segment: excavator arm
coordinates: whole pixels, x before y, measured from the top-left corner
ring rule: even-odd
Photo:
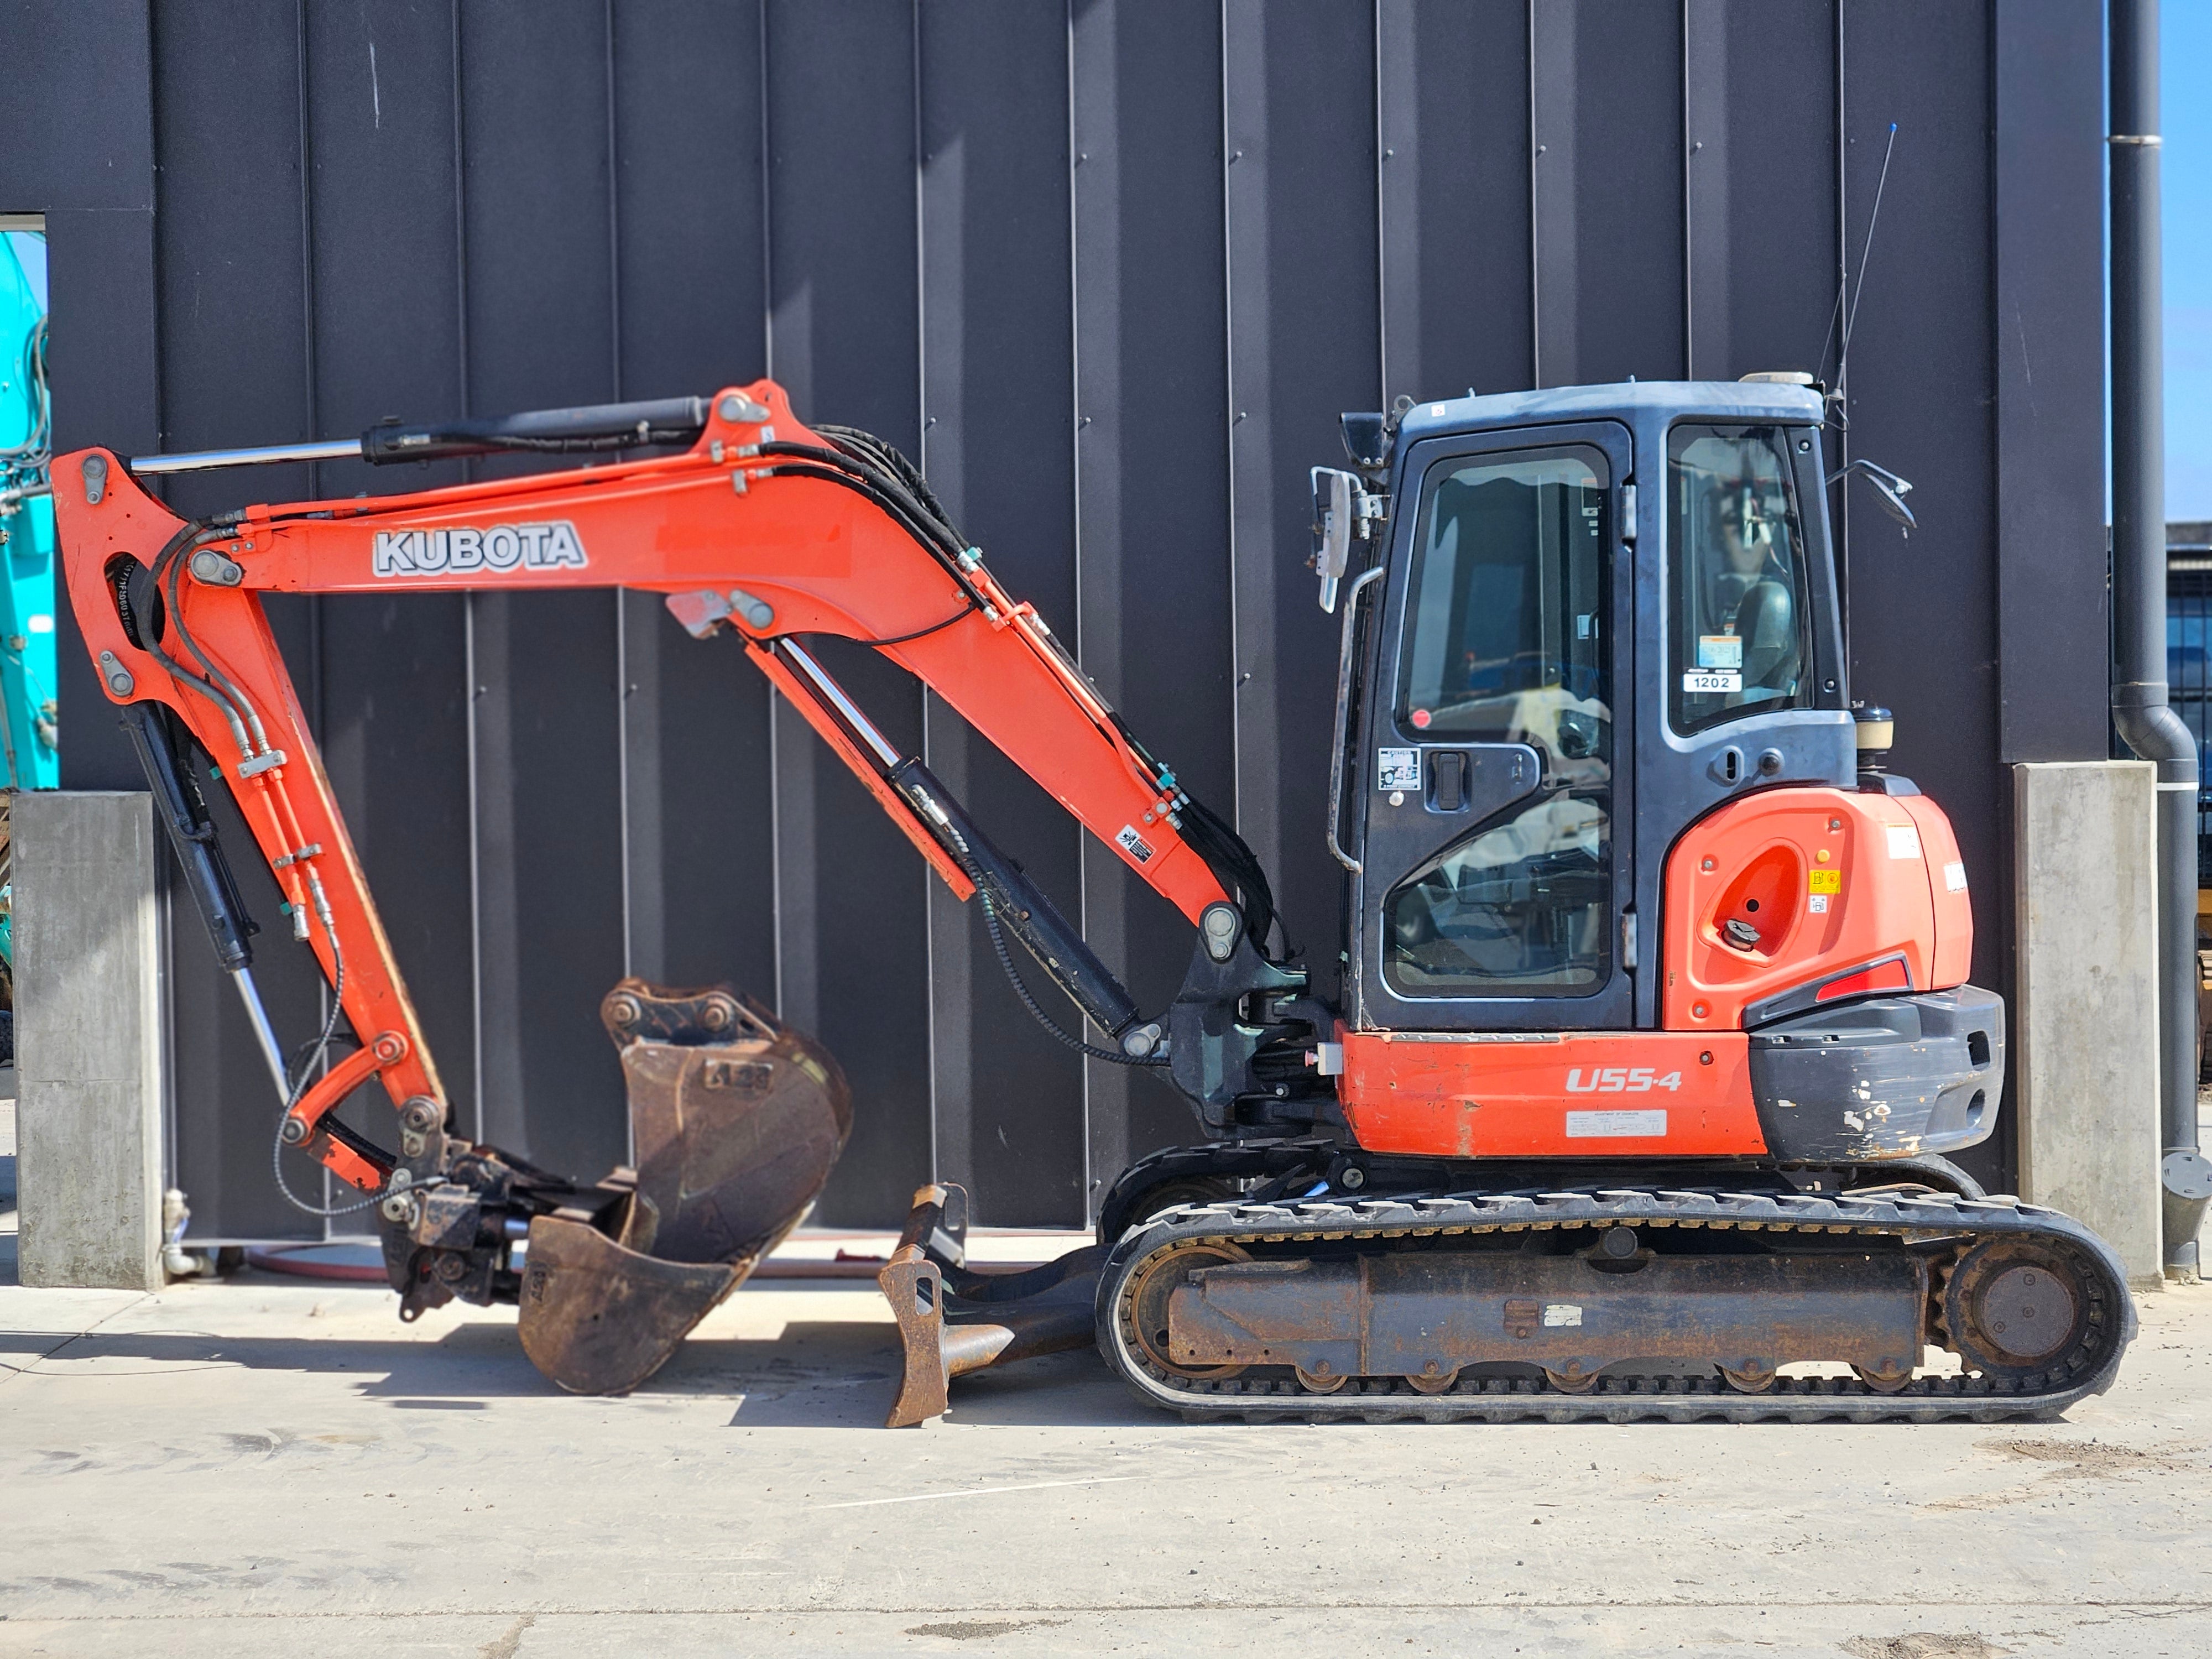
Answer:
[[[1261,960],[1273,922],[1273,897],[1249,848],[1138,744],[1033,607],[1007,592],[902,456],[865,434],[799,423],[781,387],[765,380],[713,396],[420,428],[379,427],[355,443],[129,461],[100,448],[62,457],[52,474],[70,599],[86,646],[139,750],[222,964],[236,976],[284,1103],[280,1138],[382,1203],[395,1283],[416,1307],[451,1293],[524,1301],[526,1347],[534,1296],[484,1245],[528,1235],[532,1265],[618,1248],[634,1261],[581,1262],[623,1297],[644,1294],[621,1273],[744,1257],[732,1279],[661,1285],[656,1291],[702,1315],[812,1201],[850,1121],[832,1060],[744,999],[623,983],[601,1010],[629,1074],[634,1126],[653,1115],[640,1097],[665,1094],[672,1158],[714,1163],[682,1091],[756,1084],[796,1114],[783,1133],[815,1148],[805,1168],[734,1221],[735,1198],[674,1245],[670,1224],[696,1210],[691,1176],[653,1190],[652,1149],[641,1143],[640,1167],[587,1188],[447,1136],[447,1099],[260,595],[612,586],[658,592],[693,635],[731,635],[963,900],[981,891],[995,943],[1008,931],[1115,1046],[1077,1045],[1122,1063],[1169,1065],[1170,1044],[1076,932],[921,763],[892,746],[806,646],[819,635],[868,645],[933,689],[1200,929],[1218,1006],[1252,988],[1302,990],[1303,976]],[[357,454],[376,464],[509,452],[599,454],[596,465],[404,495],[252,506],[200,522],[179,518],[143,487],[145,476],[235,462]],[[195,749],[228,789],[280,889],[293,936],[312,946],[335,995],[331,1023],[305,1064],[286,1059],[253,992],[246,919],[198,795]],[[400,1109],[401,1147],[383,1150],[341,1123],[334,1108],[374,1078]],[[1194,1037],[1176,1079],[1203,1095],[1224,1023],[1218,1006],[1184,1016]],[[361,1046],[316,1076],[341,1010]],[[609,1372],[593,1364],[546,1367],[570,1386],[604,1387]],[[472,1194],[465,1216],[429,1214],[439,1192]],[[756,1046],[697,1073],[684,1066],[734,1042]],[[830,1107],[796,1108],[805,1075]]]

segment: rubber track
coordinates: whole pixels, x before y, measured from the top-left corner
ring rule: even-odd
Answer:
[[[2102,1240],[2069,1216],[2008,1198],[1969,1200],[1940,1193],[1885,1199],[1612,1188],[1594,1191],[1260,1203],[1231,1201],[1168,1210],[1122,1237],[1100,1274],[1097,1345],[1110,1365],[1147,1400],[1194,1420],[1634,1422],[1638,1421],[1991,1421],[2050,1416],[2109,1387],[2137,1322],[2121,1263]],[[1616,1224],[1767,1232],[1865,1233],[1919,1241],[1959,1239],[1962,1249],[1987,1237],[2033,1236],[2073,1244],[2085,1258],[2094,1313],[2081,1342],[2048,1371],[2021,1380],[1963,1376],[1919,1379],[1899,1394],[1881,1393],[1854,1378],[1782,1378],[1763,1395],[1737,1393],[1718,1376],[1600,1377],[1593,1391],[1571,1395],[1540,1380],[1466,1379],[1445,1395],[1419,1395],[1401,1378],[1355,1378],[1335,1395],[1314,1395],[1276,1378],[1193,1380],[1156,1370],[1126,1343],[1120,1309],[1123,1291],[1146,1259],[1175,1244],[1199,1241],[1261,1245],[1599,1227]]]

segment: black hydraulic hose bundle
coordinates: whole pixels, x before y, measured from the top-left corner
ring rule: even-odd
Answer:
[[[129,573],[115,578],[118,611],[129,635],[171,674],[221,708],[246,759],[270,752],[260,721],[248,698],[198,646],[184,621],[178,591],[185,550],[214,533],[199,523],[188,523],[157,553],[147,585],[155,601],[140,615],[131,599]],[[246,938],[253,930],[212,828],[197,800],[197,787],[177,766],[172,734],[130,718],[142,705],[131,705],[124,720],[137,742],[142,763],[168,811],[172,837],[222,964],[229,971],[241,971],[252,960]],[[332,1207],[313,1205],[295,1194],[283,1173],[283,1128],[317,1073],[336,1033],[343,1006],[345,967],[342,947],[311,868],[308,874],[332,958],[331,986],[323,1024],[302,1064],[288,1067],[286,1097],[272,1145],[272,1174],[282,1195],[295,1207],[323,1219],[341,1216],[375,1204],[380,1194]],[[204,679],[167,652],[161,637],[166,627],[207,674]]]
[[[949,571],[975,608],[985,603],[963,562],[969,546],[913,464],[895,447],[872,434],[849,428],[825,424],[815,429],[836,447],[834,450],[784,441],[763,444],[761,453],[803,463],[799,468],[781,464],[773,470],[779,475],[823,478],[856,490],[888,514]],[[1175,808],[1177,830],[1226,890],[1237,897],[1250,938],[1262,951],[1279,919],[1269,883],[1256,856],[1227,822],[1185,793]],[[1109,715],[1117,734],[1163,778],[1170,775],[1137,742],[1118,715]],[[1047,636],[1073,672],[1082,673],[1053,635]],[[920,634],[866,644],[896,644]],[[921,632],[930,632],[959,619],[957,615]]]
[[[949,824],[945,827],[960,861],[975,884],[988,934],[1000,967],[1020,1002],[1034,1020],[1060,1044],[1088,1058],[1133,1067],[1161,1067],[1170,1063],[1168,1055],[1152,1051],[1138,1054],[1091,1044],[1065,1030],[1046,1013],[1020,976],[1006,944],[996,904],[981,869],[960,830]]]

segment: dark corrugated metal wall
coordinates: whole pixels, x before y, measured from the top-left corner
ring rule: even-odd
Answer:
[[[2094,9],[1799,0],[408,0],[46,5],[1,3],[0,207],[52,216],[57,414],[64,443],[180,449],[348,434],[375,421],[688,393],[773,373],[805,416],[866,426],[921,457],[949,507],[1193,791],[1234,815],[1277,879],[1292,937],[1331,975],[1339,883],[1321,838],[1335,639],[1304,572],[1307,466],[1337,458],[1336,412],[1408,394],[1835,365],[1832,315],[1845,248],[1854,278],[1888,124],[1903,127],[1851,353],[1853,447],[1915,477],[1929,529],[1913,541],[1860,514],[1851,582],[1856,686],[1904,716],[1899,758],[1953,810],[1978,888],[1978,978],[2006,983],[2004,761],[2103,753],[2100,522],[2098,25]],[[1185,1109],[1155,1080],[1075,1060],[1021,1015],[979,928],[732,651],[690,641],[650,598],[585,593],[334,598],[271,605],[462,1123],[545,1163],[595,1174],[623,1152],[619,1074],[594,1008],[620,972],[751,987],[838,1051],[856,1088],[856,1133],[822,1218],[882,1224],[932,1172],[970,1182],[988,1222],[1066,1224],[1130,1158],[1189,1134]],[[864,652],[835,664],[897,742],[915,745],[1156,1007],[1180,982],[1188,930],[944,707]],[[185,910],[173,948],[179,1176],[209,1237],[276,1237],[310,1229],[269,1188],[267,1081]],[[80,662],[64,694],[70,783],[128,787],[132,776]],[[262,497],[411,488],[463,476],[453,463],[398,478],[349,464],[264,474]],[[282,1030],[308,1034],[319,992],[272,928],[263,975]],[[179,480],[171,499],[189,511],[234,504],[235,483]]]

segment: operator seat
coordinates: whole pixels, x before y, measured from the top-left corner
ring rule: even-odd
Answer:
[[[1793,694],[1801,669],[1802,645],[1790,585],[1769,574],[1763,574],[1747,587],[1735,611],[1735,631],[1744,641],[1741,700],[1747,703]]]

